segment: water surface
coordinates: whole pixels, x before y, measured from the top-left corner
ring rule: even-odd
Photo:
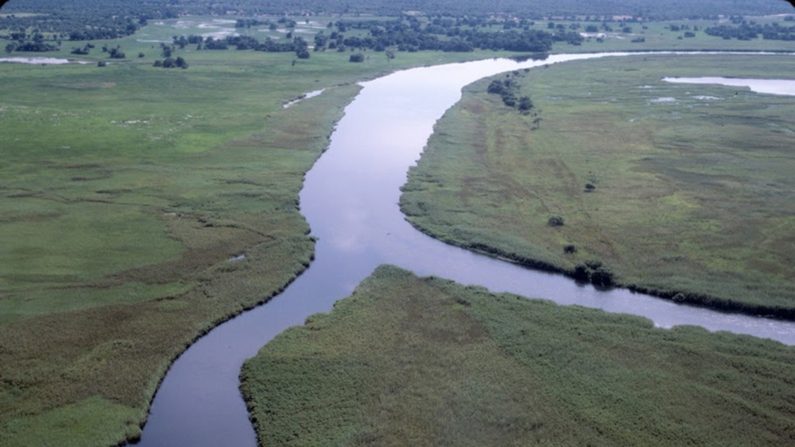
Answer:
[[[766,79],[744,78],[710,77],[666,77],[663,80],[670,83],[712,85],[717,85],[748,88],[754,92],[758,93],[778,95],[786,95],[791,96],[795,95],[795,79]]]

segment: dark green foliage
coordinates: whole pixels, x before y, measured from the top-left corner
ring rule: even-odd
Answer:
[[[599,267],[591,272],[590,277],[592,284],[598,287],[610,287],[614,285],[613,273],[609,270],[604,267]]]
[[[118,48],[113,48],[109,50],[109,57],[112,59],[124,59],[126,56],[124,52],[122,51],[117,47]]]
[[[349,56],[349,62],[356,63],[360,63],[364,61],[364,54],[360,53],[354,53]]]
[[[552,216],[548,218],[547,224],[552,227],[559,227],[564,225],[564,221],[563,217],[559,216]]]
[[[519,99],[518,108],[520,111],[526,113],[530,111],[534,107],[533,103],[529,97],[528,96],[524,96]]]
[[[732,1],[726,0],[708,0],[696,2],[685,0],[626,0],[619,2],[612,0],[599,0],[588,2],[569,0],[551,2],[546,0],[505,0],[497,3],[474,0],[438,0],[419,2],[415,0],[249,0],[242,2],[234,0],[143,0],[134,2],[122,0],[72,0],[64,2],[55,0],[11,0],[2,9],[11,15],[0,18],[0,29],[18,29],[37,28],[43,32],[57,34],[72,40],[110,39],[131,35],[150,20],[176,18],[182,14],[205,15],[223,15],[232,10],[243,16],[254,16],[260,14],[302,14],[309,10],[315,13],[374,13],[378,15],[399,16],[408,10],[419,11],[435,16],[482,19],[505,13],[531,19],[552,15],[583,16],[641,15],[650,18],[714,17],[718,15],[771,14],[792,12],[786,2],[771,0]],[[577,45],[580,41],[579,34],[562,29],[552,23],[550,29],[556,31],[556,39]],[[241,28],[263,25],[276,28],[276,23],[254,19],[240,19],[234,26]],[[474,43],[451,39],[448,51],[464,51]],[[284,17],[277,22],[285,27],[295,26],[295,21]],[[15,16],[13,12],[38,13],[43,14],[38,16]],[[529,51],[525,49],[504,47],[513,51]],[[512,29],[514,23],[508,21],[505,26]]]
[[[156,60],[153,64],[154,67],[163,68],[177,68],[188,69],[189,65],[184,58],[180,57],[174,58],[168,57],[163,60]]]
[[[71,50],[71,54],[80,55],[86,55],[90,54],[90,47],[87,45],[84,46],[79,48],[74,48]]]
[[[755,39],[761,35],[764,39],[771,40],[795,41],[795,26],[782,26],[777,23],[767,24],[758,24],[747,22],[742,19],[736,26],[730,25],[722,25],[706,28],[705,33],[712,36],[717,36],[726,39],[751,40]],[[685,37],[695,37],[695,35],[688,36],[685,32]]]

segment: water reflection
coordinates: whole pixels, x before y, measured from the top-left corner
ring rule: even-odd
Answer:
[[[365,83],[362,92],[347,108],[331,139],[330,147],[308,174],[301,195],[301,208],[318,240],[315,262],[296,282],[275,299],[216,328],[185,352],[171,368],[155,398],[141,444],[148,446],[213,446],[220,445],[253,446],[257,443],[238,389],[238,374],[242,362],[285,328],[303,323],[310,314],[329,311],[334,303],[348,294],[380,264],[390,263],[423,275],[435,275],[463,283],[484,286],[495,292],[507,291],[527,296],[648,317],[661,327],[687,324],[772,338],[795,345],[795,324],[727,314],[685,306],[623,290],[599,291],[588,285],[584,286],[562,276],[529,270],[443,244],[418,232],[405,221],[398,207],[401,186],[405,183],[408,168],[417,161],[437,119],[460,98],[462,87],[478,79],[501,72],[567,61],[629,54],[623,53],[556,55],[544,61],[491,60],[407,70]]]

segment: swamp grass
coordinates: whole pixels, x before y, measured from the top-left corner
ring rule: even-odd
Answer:
[[[485,93],[489,78],[466,88],[463,99],[439,121],[419,165],[411,170],[401,201],[402,209],[415,226],[440,239],[529,265],[574,273],[577,266],[600,264],[612,273],[614,282],[667,297],[716,308],[795,319],[795,258],[792,251],[795,232],[794,184],[795,97],[757,94],[743,88],[665,83],[664,76],[723,76],[789,79],[793,65],[790,56],[638,56],[561,64],[514,75],[522,85],[521,94],[531,96],[541,120],[539,129],[533,117],[504,106],[499,97]],[[549,226],[550,217],[561,216],[565,225]]]
[[[290,446],[355,445],[525,445],[772,446],[789,444],[795,432],[793,349],[776,342],[689,327],[658,329],[646,319],[528,299],[508,294],[493,295],[483,289],[432,278],[418,278],[398,268],[385,265],[364,281],[351,296],[337,303],[331,313],[311,316],[304,326],[290,329],[276,338],[243,366],[242,386],[261,445]]]
[[[360,88],[354,82],[401,68],[485,57],[482,53],[448,55],[429,53],[399,55],[395,60],[372,56],[361,64],[349,64],[344,53],[313,54],[310,60],[293,62],[293,55],[235,51],[178,51],[191,64],[188,70],[168,70],[152,67],[153,60],[161,57],[155,44],[137,42],[137,35],[113,41],[94,41],[97,47],[86,65],[37,66],[0,63],[0,339],[0,446],[105,446],[138,436],[154,393],[170,362],[193,340],[215,325],[275,294],[310,263],[314,247],[297,202],[304,175],[325,148],[333,126]],[[121,46],[129,58],[97,68],[101,45]],[[326,88],[324,94],[283,110],[282,103],[317,88]],[[153,31],[169,37],[181,31],[151,24]],[[245,253],[245,260],[231,263],[229,258]],[[67,42],[60,56],[69,56]]]

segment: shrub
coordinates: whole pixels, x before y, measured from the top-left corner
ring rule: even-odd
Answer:
[[[360,63],[364,61],[364,54],[360,53],[354,53],[356,54],[351,54],[349,58],[349,62],[356,63]]]
[[[574,269],[573,275],[574,279],[578,281],[585,282],[589,281],[590,277],[590,272],[587,266],[583,264],[577,264]]]
[[[600,267],[592,272],[591,273],[590,277],[593,284],[598,287],[611,287],[614,283],[613,276],[612,272],[604,268]]]
[[[552,227],[559,227],[564,225],[564,219],[560,216],[551,216],[548,220],[548,225]]]

